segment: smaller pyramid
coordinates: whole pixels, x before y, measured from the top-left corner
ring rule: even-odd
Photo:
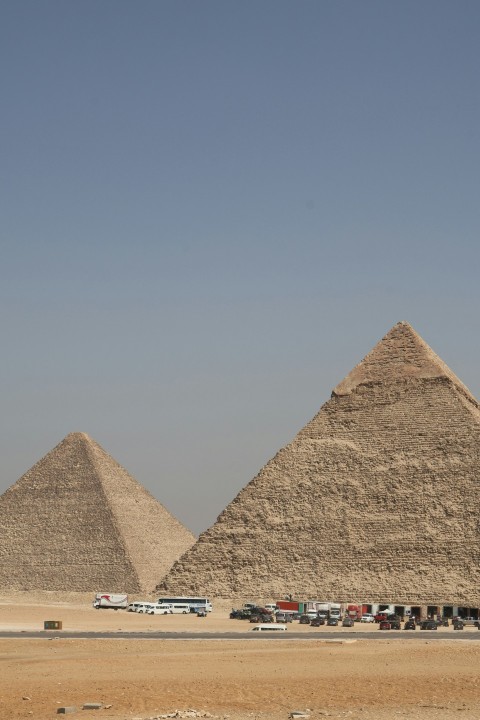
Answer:
[[[40,460],[0,497],[0,582],[3,588],[22,590],[52,590],[82,592],[150,592],[159,576],[163,576],[171,566],[195,541],[195,537],[122,467],[85,433],[72,433]]]

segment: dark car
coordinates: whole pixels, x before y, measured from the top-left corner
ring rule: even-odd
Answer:
[[[453,623],[453,629],[456,630],[464,630],[464,622],[463,624],[462,620],[455,620]]]
[[[302,624],[310,624],[311,622],[311,618],[307,615],[301,615],[299,619],[299,623]]]
[[[437,627],[437,622],[434,620],[423,620],[420,625],[420,629],[423,630],[437,630],[438,626]]]
[[[382,630],[390,630],[391,628],[391,624],[390,622],[386,620],[382,620],[379,624],[379,629]]]
[[[394,618],[389,619],[390,625],[392,630],[400,630],[401,628],[401,623],[400,618],[396,617],[392,617]]]
[[[338,626],[338,618],[332,617],[327,620],[327,626]]]
[[[324,617],[317,617],[312,619],[311,620],[310,625],[313,627],[319,627],[323,625],[325,625],[325,621]]]
[[[416,630],[416,624],[414,619],[410,619],[406,621],[404,625],[404,630]]]
[[[267,614],[260,614],[259,617],[259,622],[264,624],[267,623],[272,623],[274,622],[274,618],[273,614],[269,613],[265,613]]]
[[[292,621],[292,615],[289,613],[285,614],[281,613],[277,613],[276,618],[276,622],[279,623],[291,623]]]
[[[354,625],[354,620],[350,617],[345,617],[342,622],[342,627],[353,627]]]

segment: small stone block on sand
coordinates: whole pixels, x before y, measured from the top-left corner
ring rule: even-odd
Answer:
[[[73,713],[77,711],[77,708],[74,706],[67,706],[65,707],[61,707],[57,708],[57,714],[62,714]]]
[[[104,706],[102,705],[104,704],[96,702],[98,703],[84,703],[82,707],[82,709],[100,709]]]

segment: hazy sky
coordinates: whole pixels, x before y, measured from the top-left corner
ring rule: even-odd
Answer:
[[[480,3],[476,0],[217,0],[42,0],[3,0],[0,11],[1,243],[0,270],[1,359],[0,493],[73,430],[87,432],[196,534],[206,528],[259,470],[318,410],[334,387],[396,321],[406,319],[480,398],[479,241],[480,219]]]

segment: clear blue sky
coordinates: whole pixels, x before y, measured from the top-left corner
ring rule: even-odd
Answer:
[[[0,13],[1,241],[0,274],[1,357],[0,493],[71,431],[86,431],[195,533],[205,529],[269,459],[318,411],[333,387],[398,320],[407,319],[475,394],[480,397],[479,269],[480,189],[480,4],[475,0],[290,0],[124,1],[4,0]]]

